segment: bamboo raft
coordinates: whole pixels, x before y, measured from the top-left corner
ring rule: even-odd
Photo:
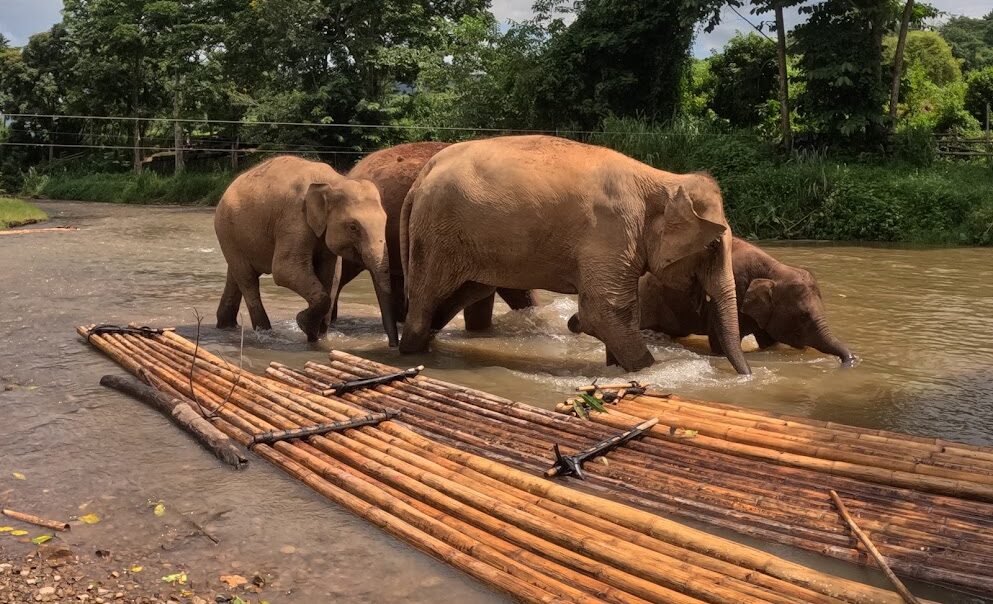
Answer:
[[[401,418],[349,430],[254,446],[251,450],[321,494],[412,545],[517,598],[529,602],[661,602],[762,603],[899,603],[899,594],[822,573],[638,509],[547,480],[433,437],[421,425],[420,401],[429,400],[404,389],[415,388],[435,400],[432,389],[441,383],[420,376],[338,396],[318,394],[347,373],[328,366],[307,365],[314,378],[273,363],[264,377],[243,371],[170,331],[154,334],[89,333],[81,326],[79,333],[122,367],[166,395],[198,408],[218,429],[246,447],[260,434],[367,417],[383,410],[384,402],[401,411]],[[471,390],[449,390],[453,397],[474,398]],[[484,441],[465,432],[476,448]],[[602,429],[588,421],[583,427]]]
[[[737,418],[762,424],[793,422],[767,440],[765,451],[740,448],[738,443],[706,435],[703,422],[665,415],[675,425],[666,425],[664,420],[645,437],[607,455],[607,463],[587,462],[585,488],[660,514],[697,521],[763,540],[797,547],[861,565],[874,565],[833,505],[828,491],[837,491],[897,574],[974,593],[993,595],[993,503],[936,493],[922,487],[947,487],[983,500],[988,485],[917,474],[920,488],[897,485],[908,476],[878,467],[777,452],[778,434],[797,435],[795,423],[836,433],[838,439],[820,444],[820,452],[855,439],[878,443],[873,450],[887,450],[887,458],[907,460],[923,447],[941,448],[956,455],[954,464],[968,458],[968,472],[984,465],[990,452],[985,448],[806,420],[780,419],[754,412],[755,418]],[[552,445],[559,444],[565,452],[581,451],[662,411],[628,406],[628,400],[608,407],[608,413],[591,413],[591,422],[571,415],[571,402],[553,412],[432,378],[422,376],[346,397],[349,402],[377,411],[403,404],[405,424],[426,437],[502,462],[533,475],[540,475],[552,464]],[[310,362],[300,371],[272,362],[266,374],[289,385],[315,393],[332,382],[392,372],[397,369],[334,350],[327,365]],[[732,416],[750,413],[729,405],[714,405],[710,423],[722,422],[724,411]],[[811,466],[782,465],[803,457]],[[911,456],[900,449],[906,443],[916,443]],[[689,403],[676,397],[667,398],[675,404]]]

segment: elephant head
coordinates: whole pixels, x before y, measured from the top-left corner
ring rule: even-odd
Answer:
[[[782,276],[777,275],[775,279],[762,278],[751,280],[743,298],[741,312],[756,323],[758,327],[775,340],[797,348],[812,347],[824,353],[839,357],[843,364],[850,365],[854,358],[848,347],[831,333],[826,322],[824,306],[818,285],[812,274],[807,270],[791,267]]]
[[[664,210],[648,220],[646,246],[649,271],[664,283],[678,289],[688,290],[691,282],[696,280],[713,301],[715,334],[727,357],[738,373],[746,375],[751,373],[741,348],[735,283],[731,260],[732,233],[724,215],[722,195],[716,181],[702,173],[677,177],[675,185],[668,187]]]
[[[390,270],[386,241],[386,217],[377,187],[370,181],[343,178],[333,183],[312,183],[305,194],[304,211],[307,224],[317,237],[323,239],[328,249],[338,257],[361,265],[370,271],[389,345],[396,346],[398,342],[397,328],[392,309]]]

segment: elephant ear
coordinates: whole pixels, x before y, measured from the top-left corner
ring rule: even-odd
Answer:
[[[742,313],[754,319],[760,327],[765,328],[771,316],[773,305],[773,295],[775,287],[775,282],[769,279],[760,278],[752,280],[743,298],[741,309]]]
[[[701,251],[724,234],[727,229],[726,225],[711,221],[700,216],[694,209],[692,200],[683,187],[679,187],[665,207],[661,222],[662,222],[661,232],[652,234],[659,237],[658,248],[657,268],[661,269],[682,258]]]
[[[313,183],[309,186],[305,196],[303,209],[307,223],[316,236],[320,237],[323,236],[327,229],[328,207],[328,200],[331,190],[331,186],[327,183]]]

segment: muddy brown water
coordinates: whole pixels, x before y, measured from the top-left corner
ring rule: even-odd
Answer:
[[[206,316],[201,340],[213,351],[236,360],[239,334],[213,330],[213,317],[226,268],[214,237],[210,209],[124,206],[48,202],[40,205],[60,224],[76,225],[79,231],[0,237],[0,377],[9,390],[0,394],[0,503],[55,517],[97,513],[100,524],[76,527],[62,538],[75,547],[108,549],[126,567],[131,559],[153,560],[147,572],[170,573],[168,563],[189,571],[193,581],[216,585],[220,574],[268,574],[274,586],[266,593],[271,602],[341,601],[486,602],[504,598],[343,511],[258,459],[243,473],[224,468],[153,411],[97,384],[101,375],[121,370],[74,335],[75,325],[108,322],[176,326],[186,338],[194,334],[194,310]],[[629,377],[681,394],[816,418],[993,445],[993,249],[914,249],[790,244],[769,247],[782,260],[810,268],[821,282],[832,327],[860,357],[854,369],[840,369],[837,361],[812,351],[782,349],[748,354],[755,376],[738,378],[724,359],[699,354],[706,346],[700,338],[675,343],[662,335],[649,338],[659,364]],[[343,292],[341,318],[326,341],[309,346],[292,319],[304,301],[263,277],[263,298],[275,329],[266,335],[246,331],[244,366],[261,372],[271,359],[297,366],[308,360],[322,361],[331,346],[404,367],[424,362],[430,375],[550,408],[576,385],[622,373],[604,368],[602,348],[595,339],[568,333],[565,320],[576,309],[572,297],[544,294],[542,308],[515,313],[498,304],[494,329],[482,335],[466,335],[459,319],[439,335],[432,354],[405,358],[386,348],[369,279],[355,281]],[[834,573],[885,586],[879,574],[780,546],[762,548]],[[953,603],[979,600],[914,583],[922,595]],[[217,546],[192,532],[193,519],[221,541]],[[150,503],[164,502],[167,515],[155,518]]]

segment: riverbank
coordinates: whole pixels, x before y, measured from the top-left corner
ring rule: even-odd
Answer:
[[[0,230],[10,228],[32,224],[48,220],[48,216],[44,211],[29,203],[18,199],[10,198],[0,197]]]
[[[993,170],[983,164],[920,159],[836,158],[816,153],[783,156],[757,138],[744,135],[654,130],[640,122],[619,119],[593,140],[652,165],[676,172],[707,171],[721,183],[728,215],[735,233],[751,239],[861,241],[876,241],[954,245],[993,245]],[[199,173],[190,172],[177,176],[123,173],[66,173],[51,173],[39,193],[45,198],[132,204],[216,205],[235,175],[229,172]]]

